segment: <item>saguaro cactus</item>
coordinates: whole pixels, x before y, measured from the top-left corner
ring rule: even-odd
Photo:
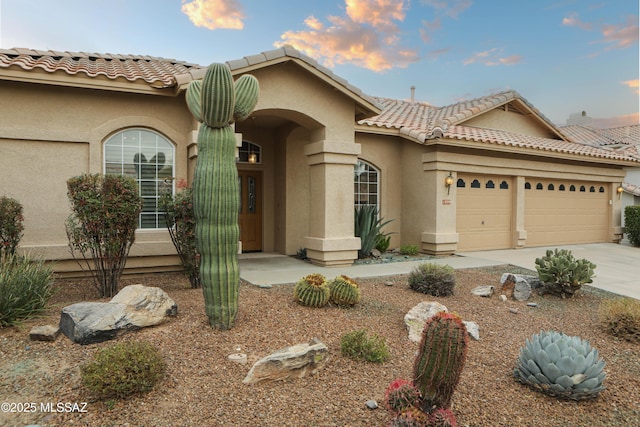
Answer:
[[[460,375],[465,362],[468,340],[466,327],[458,316],[448,313],[440,312],[427,321],[424,328],[418,354],[415,361],[413,382],[421,394],[420,408],[426,413],[430,413],[436,409],[446,409],[450,407],[452,395],[459,381]]]
[[[198,136],[198,154],[193,183],[193,201],[196,224],[196,244],[200,257],[200,276],[205,302],[205,310],[211,326],[216,329],[230,329],[235,321],[238,308],[239,273],[237,257],[239,236],[238,219],[239,197],[235,156],[235,137],[231,123],[246,119],[253,110],[258,100],[259,91],[257,79],[250,75],[243,75],[234,84],[230,70],[225,64],[212,64],[208,68],[203,80],[190,82],[185,98],[190,111],[201,124]]]

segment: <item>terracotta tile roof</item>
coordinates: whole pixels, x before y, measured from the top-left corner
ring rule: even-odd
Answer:
[[[18,67],[28,71],[39,68],[49,73],[62,72],[72,75],[83,73],[90,77],[104,76],[113,80],[121,78],[131,81],[141,80],[156,88],[172,87],[176,85],[176,75],[188,73],[194,68],[202,68],[201,66],[171,59],[146,56],[123,55],[74,52],[45,51],[17,48],[12,49],[0,49],[0,68]]]
[[[607,136],[585,132],[583,136],[578,129],[565,133],[563,128],[558,128],[525,99],[515,91],[507,91],[442,107],[436,107],[425,103],[379,98],[377,99],[384,109],[380,115],[359,121],[360,125],[398,130],[399,134],[415,139],[422,144],[431,139],[445,138],[511,146],[609,159],[640,161],[640,157],[634,160],[627,152],[618,152],[601,148],[608,141]],[[523,108],[534,114],[556,134],[558,138],[548,138],[531,136],[509,131],[476,127],[464,125],[465,121],[497,107],[518,101],[514,108]]]
[[[625,192],[631,194],[635,196],[639,196],[640,198],[640,185],[633,184],[626,182],[625,182],[621,184],[624,191]]]

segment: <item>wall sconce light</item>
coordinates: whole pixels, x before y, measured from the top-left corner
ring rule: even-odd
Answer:
[[[445,176],[445,185],[447,188],[447,193],[449,196],[450,192],[450,189],[454,181],[454,179],[452,175],[452,172],[449,172],[449,174],[446,178]]]
[[[619,200],[621,197],[621,195],[624,190],[623,185],[622,187],[622,183],[617,187],[616,191],[618,195]]]
[[[252,151],[249,155],[248,158],[248,162],[253,164],[256,163],[257,163],[257,155],[256,153]]]

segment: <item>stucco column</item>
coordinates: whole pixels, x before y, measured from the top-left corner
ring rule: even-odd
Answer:
[[[456,173],[448,170],[436,170],[437,165],[430,163],[431,156],[425,154],[423,158],[424,180],[425,198],[431,205],[431,214],[424,215],[423,231],[421,235],[421,251],[436,255],[445,255],[453,253],[457,249],[458,237],[456,230]],[[444,183],[450,172],[454,183],[449,187]]]
[[[526,210],[525,199],[525,176],[516,176],[514,189],[515,195],[514,223],[516,232],[516,237],[515,248],[521,248],[525,246],[527,237],[527,232],[525,228],[525,214]]]
[[[304,150],[310,170],[309,235],[303,238],[307,256],[314,264],[328,267],[350,265],[357,259],[357,252],[360,247],[360,239],[354,236],[354,198],[353,179],[354,169],[360,150],[360,144],[344,142],[334,142],[325,140],[307,145]]]

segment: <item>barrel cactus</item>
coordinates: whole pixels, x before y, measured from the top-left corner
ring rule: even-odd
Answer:
[[[521,349],[514,371],[515,378],[522,383],[530,386],[536,390],[561,399],[584,400],[596,398],[604,388],[603,384],[606,374],[603,370],[605,363],[599,356],[597,349],[591,347],[590,343],[576,336],[570,336],[554,331],[542,331],[527,340],[525,346]]]
[[[330,293],[330,300],[336,304],[342,306],[352,306],[356,304],[360,301],[361,293],[360,287],[354,280],[344,275],[340,275],[334,279],[329,283]]]
[[[328,283],[325,277],[320,274],[315,273],[306,276],[297,282],[294,288],[294,295],[297,301],[306,306],[313,307],[322,307],[326,305],[330,297],[330,291]]]
[[[427,321],[423,330],[418,352],[414,365],[413,382],[421,394],[420,409],[426,413],[430,413],[437,409],[450,409],[452,396],[459,381],[466,357],[468,342],[468,336],[466,328],[459,317],[452,313],[439,312]]]
[[[420,395],[413,383],[404,379],[397,379],[391,382],[385,391],[384,402],[385,408],[392,414],[399,414],[405,410],[415,406],[418,403]]]
[[[210,325],[217,329],[230,329],[234,324],[238,309],[239,271],[237,258],[239,234],[238,221],[239,196],[235,158],[236,147],[233,123],[247,118],[257,103],[259,91],[257,79],[250,75],[243,75],[234,83],[229,67],[224,64],[212,64],[208,68],[202,81],[191,81],[186,93],[186,101],[192,115],[201,123],[198,136],[198,154],[193,183],[193,205],[196,224],[196,244],[200,259],[200,279],[204,293],[205,309]]]

